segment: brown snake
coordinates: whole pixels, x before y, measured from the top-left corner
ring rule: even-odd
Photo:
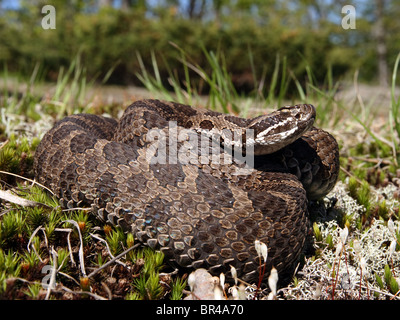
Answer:
[[[182,267],[196,268],[203,267],[215,274],[228,271],[232,265],[243,280],[251,280],[258,276],[259,259],[253,243],[256,239],[266,243],[268,248],[267,271],[273,266],[280,272],[288,271],[298,259],[310,229],[307,201],[319,199],[328,193],[336,183],[339,169],[338,144],[330,134],[312,126],[316,115],[314,107],[308,104],[284,107],[270,114],[250,119],[244,119],[175,103],[144,99],[129,106],[119,121],[109,118],[87,114],[72,115],[60,121],[44,136],[35,154],[34,169],[37,180],[55,192],[63,206],[68,208],[88,206],[102,219],[133,233],[140,242],[164,253],[166,261]]]

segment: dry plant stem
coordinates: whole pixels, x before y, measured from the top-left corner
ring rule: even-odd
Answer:
[[[362,184],[362,182],[358,177],[354,175],[344,168],[345,167],[340,166],[340,170],[344,172],[347,176],[352,177],[354,177],[359,184]]]
[[[111,258],[113,259],[115,258],[113,254],[112,254],[108,244],[107,241],[100,237],[94,234],[90,233],[91,236],[96,239],[100,241],[105,244],[105,245],[107,249],[107,251]],[[116,263],[120,264],[124,267],[126,267],[126,264],[121,261],[117,260],[116,259]]]
[[[368,285],[368,281],[366,281],[366,285],[367,297],[368,301],[370,299],[369,295],[370,293]],[[360,282],[360,286],[361,288],[361,284]]]
[[[44,227],[41,225],[37,227],[32,233],[30,237],[27,245],[27,249],[30,254],[30,247],[29,249],[32,240],[38,231],[42,229]],[[33,245],[32,248],[34,249]]]
[[[47,288],[47,292],[45,298],[45,300],[48,300],[50,296],[51,291],[55,288],[56,283],[57,265],[57,254],[53,247],[51,247],[52,257],[53,262],[53,266],[51,270],[51,273],[50,282]]]
[[[22,176],[12,173],[0,170],[0,173],[14,176],[27,181],[32,182],[32,183],[37,185],[45,189],[50,192],[53,196],[55,196],[54,192],[45,186],[37,182],[36,181]]]
[[[10,190],[5,191],[1,190],[0,191],[0,199],[13,203],[20,206],[27,207],[34,207],[41,206],[50,207],[46,205],[41,203],[25,199],[15,195],[10,192]]]
[[[64,209],[63,208],[62,212],[77,211],[83,211],[88,212],[92,210],[91,208],[75,207],[74,208]]]
[[[392,268],[391,269],[393,276],[393,277],[397,278],[396,277],[394,266],[393,258],[391,257],[390,256],[391,266]]]
[[[392,300],[397,297],[398,297],[398,296],[400,292],[400,290],[396,292],[396,294],[389,300]]]
[[[60,271],[56,272],[60,275],[61,275],[71,280],[76,283],[79,287],[80,285],[80,284],[76,279],[69,275],[63,272]]]
[[[40,224],[34,231],[29,239],[27,246],[27,249],[30,254],[30,245],[38,258],[39,260],[39,261],[43,263],[43,259],[40,256],[36,250],[36,249],[31,242],[34,237],[39,230],[41,230],[43,231],[43,228]],[[45,232],[42,233],[46,234],[45,233]],[[47,239],[46,236],[45,239]]]
[[[81,269],[81,272],[83,277],[86,277],[85,267],[84,265],[83,246],[83,242],[82,235],[80,229],[80,228],[77,222],[73,220],[66,220],[62,222],[67,222],[73,224],[76,228],[78,232],[80,241],[79,252],[79,257]]]
[[[253,300],[255,300],[259,292],[261,286],[262,280],[265,274],[266,265],[266,261],[262,266],[261,257],[260,255],[259,258],[259,266],[260,264],[259,273],[259,277],[257,286],[256,291],[255,291]]]
[[[67,238],[67,243],[70,254],[71,260],[72,265],[75,266],[76,266],[76,263],[73,257],[72,250],[71,241],[70,236],[71,238],[71,232],[69,232]]]
[[[111,300],[112,298],[112,293],[110,289],[107,285],[106,283],[102,282],[101,283],[102,288],[106,291],[108,296],[108,300]]]
[[[386,296],[390,297],[390,300],[392,300],[396,298],[399,299],[399,297],[390,293],[381,291],[377,289],[373,288],[372,288],[369,290]],[[364,286],[360,285],[360,287],[364,289],[368,289],[368,286]]]
[[[138,247],[139,245],[140,244],[135,244],[135,245],[127,249],[120,254],[116,256],[112,259],[100,267],[90,273],[87,277],[89,278],[93,276],[103,269],[107,267],[125,255],[132,250]]]
[[[344,254],[346,267],[348,276],[350,272],[349,271],[348,267],[347,256],[345,250],[345,246],[343,243],[341,251],[338,258],[339,260],[337,268],[337,270],[335,282],[332,289],[332,300],[334,300],[334,294],[336,286],[337,286],[339,273],[340,269],[340,262],[342,254]],[[361,284],[360,282],[360,286],[361,288]]]
[[[362,269],[360,266],[360,279],[359,294],[359,300],[361,300],[361,292],[362,278]]]
[[[336,275],[335,277],[332,277],[332,295],[331,297],[333,301],[334,299],[335,289],[338,281],[339,269],[340,268],[341,256],[344,249],[344,245],[343,245],[339,254],[338,259],[338,263]],[[335,269],[335,262],[332,268],[333,270],[334,273]]]
[[[377,167],[383,164],[384,165],[390,165],[393,163],[388,160],[386,160],[378,158],[368,158],[357,156],[353,156],[350,158],[357,160],[365,162],[373,163],[376,164]]]
[[[362,184],[362,181],[356,176],[351,173],[347,170],[341,166],[340,165],[340,170],[346,174],[347,176],[352,177],[360,184]],[[373,193],[378,194],[378,191],[372,188],[371,191]]]
[[[72,294],[81,295],[87,295],[91,296],[97,300],[107,300],[107,299],[103,297],[88,291],[74,291],[64,286],[62,286],[61,289],[62,290]],[[55,292],[62,292],[60,291],[52,291]]]
[[[361,291],[363,286],[362,285],[363,278],[362,267],[360,267],[360,277],[359,294],[359,300],[361,300]],[[369,296],[368,281],[364,282],[366,283],[367,299],[368,300],[369,300]]]
[[[238,277],[238,281],[243,284],[247,286],[248,287],[256,288],[255,287],[255,285],[253,284],[251,284],[239,278]]]
[[[0,147],[0,152],[3,147],[4,147],[9,143],[9,139],[8,138],[5,142],[4,141]]]
[[[67,232],[68,232],[67,239],[67,243],[70,257],[72,266],[73,265],[74,267],[76,264],[74,260],[72,252],[72,248],[70,238],[72,230],[71,228],[55,228],[54,231]]]
[[[174,271],[166,273],[159,273],[159,275],[160,277],[165,276],[172,276],[178,274],[179,270],[178,268],[175,268]]]

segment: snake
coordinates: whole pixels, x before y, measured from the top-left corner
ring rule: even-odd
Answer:
[[[322,198],[335,186],[339,172],[339,150],[337,142],[330,133],[314,126],[317,110],[310,104],[285,106],[272,112],[249,119],[173,102],[148,99],[136,101],[126,108],[119,120],[110,117],[91,114],[74,114],[59,120],[44,136],[37,148],[34,158],[35,179],[53,191],[63,208],[87,207],[101,221],[120,227],[125,233],[132,233],[137,241],[163,253],[165,262],[181,270],[204,268],[214,275],[236,271],[236,275],[247,281],[258,279],[262,267],[268,274],[272,267],[282,274],[294,268],[304,250],[306,239],[312,232],[308,204]],[[264,266],[256,243],[265,243],[267,248]]]

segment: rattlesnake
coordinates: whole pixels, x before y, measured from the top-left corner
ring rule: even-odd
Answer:
[[[203,267],[215,275],[236,268],[237,274],[245,280],[257,278],[260,261],[254,246],[255,239],[265,243],[268,249],[267,272],[273,266],[280,272],[288,271],[298,259],[310,229],[307,201],[321,198],[332,189],[338,177],[339,163],[338,144],[330,134],[313,126],[316,113],[314,107],[306,104],[284,107],[270,114],[248,119],[195,108],[177,103],[154,100],[134,101],[119,120],[88,114],[71,115],[60,121],[44,136],[35,153],[34,169],[37,180],[55,192],[63,206],[68,208],[88,206],[102,219],[133,233],[139,241],[164,253],[166,261],[180,267],[197,268]]]

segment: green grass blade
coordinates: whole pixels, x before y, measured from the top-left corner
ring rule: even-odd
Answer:
[[[395,128],[398,135],[399,138],[400,136],[400,123],[399,114],[400,102],[400,98],[396,99],[395,94],[397,75],[398,68],[400,61],[400,53],[399,53],[396,58],[394,67],[392,75],[391,96],[391,113],[395,124]]]
[[[278,53],[276,56],[274,70],[273,72],[271,81],[267,98],[267,102],[268,104],[272,104],[276,99],[275,98],[275,90],[277,85],[277,81],[279,70],[280,58]]]

